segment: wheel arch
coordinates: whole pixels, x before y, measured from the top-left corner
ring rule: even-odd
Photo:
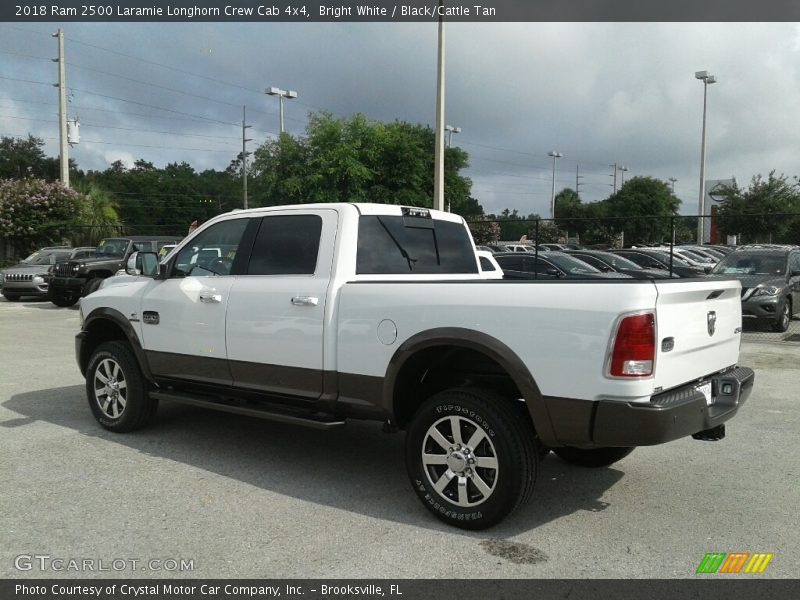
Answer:
[[[495,373],[497,385],[504,385],[507,392],[513,388],[524,401],[537,433],[543,441],[555,439],[548,411],[538,385],[527,367],[517,354],[503,342],[485,333],[465,328],[444,327],[420,332],[403,342],[391,359],[383,381],[382,404],[391,414],[397,425],[404,427],[425,399],[413,396],[424,386],[427,392],[427,396],[452,386],[463,386],[465,382],[455,381],[449,382],[446,377],[437,386],[435,381],[428,387],[422,384],[430,372],[453,373],[453,367],[459,359],[476,359],[483,362],[484,366],[496,365],[500,370]],[[502,382],[504,377],[508,378],[507,382]]]
[[[114,309],[106,307],[102,307],[94,310],[85,318],[80,336],[81,341],[77,356],[81,373],[85,375],[86,369],[92,354],[99,345],[105,342],[115,340],[122,340],[128,342],[136,358],[143,375],[150,382],[154,381],[143,349],[137,334],[130,322],[122,313]]]

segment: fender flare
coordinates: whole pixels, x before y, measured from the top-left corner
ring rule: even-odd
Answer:
[[[92,324],[101,321],[111,321],[121,329],[125,336],[133,351],[143,375],[149,382],[154,383],[154,379],[148,363],[146,355],[136,332],[128,319],[119,311],[112,308],[102,307],[92,310],[85,318],[80,335],[84,341],[89,334],[92,328]],[[85,372],[88,356],[85,361],[79,356],[81,372]]]
[[[408,360],[418,352],[431,347],[444,345],[460,347],[481,352],[500,364],[510,376],[521,393],[539,437],[543,440],[555,440],[555,435],[546,404],[535,380],[527,367],[517,354],[503,342],[485,333],[465,328],[449,327],[431,329],[417,333],[403,342],[392,357],[386,371],[383,382],[382,405],[394,415],[394,391],[398,375]]]

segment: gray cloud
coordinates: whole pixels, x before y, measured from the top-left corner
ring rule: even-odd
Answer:
[[[708,178],[736,177],[741,181],[773,169],[795,175],[800,124],[793,117],[800,100],[800,38],[796,24],[505,23],[501,24],[450,24],[447,29],[447,121],[464,129],[452,141],[470,153],[475,195],[489,212],[507,207],[545,215],[549,204],[551,164],[546,152],[555,148],[566,156],[558,162],[557,188],[574,185],[576,164],[584,177],[582,195],[587,201],[605,197],[611,190],[611,163],[627,164],[630,176],[678,177],[676,192],[684,201],[683,212],[695,211],[698,190],[702,85],[692,77],[695,70],[709,69],[720,79],[709,91]],[[83,169],[105,169],[112,160],[189,161],[196,169],[224,168],[240,149],[241,105],[246,104],[255,142],[267,140],[278,130],[277,99],[263,95],[263,88],[274,85],[299,91],[300,99],[286,103],[287,130],[302,134],[307,112],[325,109],[343,117],[359,111],[375,119],[434,123],[436,26],[428,23],[388,24],[321,23],[257,24],[184,23],[176,24],[76,23],[66,25],[70,114],[80,116],[82,141],[71,153]],[[48,83],[55,80],[55,40],[49,37],[58,24],[0,24],[0,76]],[[47,138],[48,153],[56,154],[56,89],[50,86],[0,79],[0,134],[32,133]]]

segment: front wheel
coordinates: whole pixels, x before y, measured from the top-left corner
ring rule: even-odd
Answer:
[[[409,476],[415,491],[426,507],[440,520],[460,528],[475,530],[487,528],[499,522],[527,500],[534,486],[538,464],[535,433],[523,405],[485,390],[455,389],[436,394],[421,406],[408,428],[406,439],[406,463]]]
[[[563,460],[571,464],[591,468],[597,468],[609,466],[628,456],[635,449],[632,447],[603,447],[588,449],[584,449],[572,447],[561,447],[559,448],[553,448],[553,452]]]
[[[53,304],[60,307],[69,307],[74,305],[79,300],[79,295],[70,291],[60,291],[50,290],[48,293],[48,297]]]
[[[792,312],[791,300],[786,299],[783,304],[780,314],[772,326],[773,331],[782,333],[787,331],[790,324]]]
[[[112,341],[101,344],[93,353],[88,364],[86,374],[86,389],[88,401],[93,415],[104,428],[117,432],[129,432],[144,427],[156,411],[157,401],[150,397],[147,383],[142,374],[135,357],[127,344],[120,341]]]
[[[87,296],[94,292],[99,288],[103,281],[103,278],[99,277],[94,277],[88,281],[85,285],[83,289],[83,297]]]

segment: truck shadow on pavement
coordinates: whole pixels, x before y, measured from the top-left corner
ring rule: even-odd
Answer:
[[[414,494],[406,474],[403,449],[404,434],[384,434],[378,422],[349,421],[347,426],[333,431],[320,431],[163,402],[152,424],[144,430],[127,434],[116,434],[102,429],[90,413],[82,385],[15,394],[2,405],[21,416],[0,423],[0,430],[22,428],[37,421],[46,422],[156,457],[178,462],[234,479],[259,488],[310,502],[372,517],[452,533],[456,530],[438,521],[426,511]],[[554,520],[579,512],[601,512],[609,505],[600,498],[625,475],[618,468],[587,469],[571,466],[551,453],[540,466],[536,488],[530,502],[501,524],[487,531],[462,534],[479,539],[513,536]]]

